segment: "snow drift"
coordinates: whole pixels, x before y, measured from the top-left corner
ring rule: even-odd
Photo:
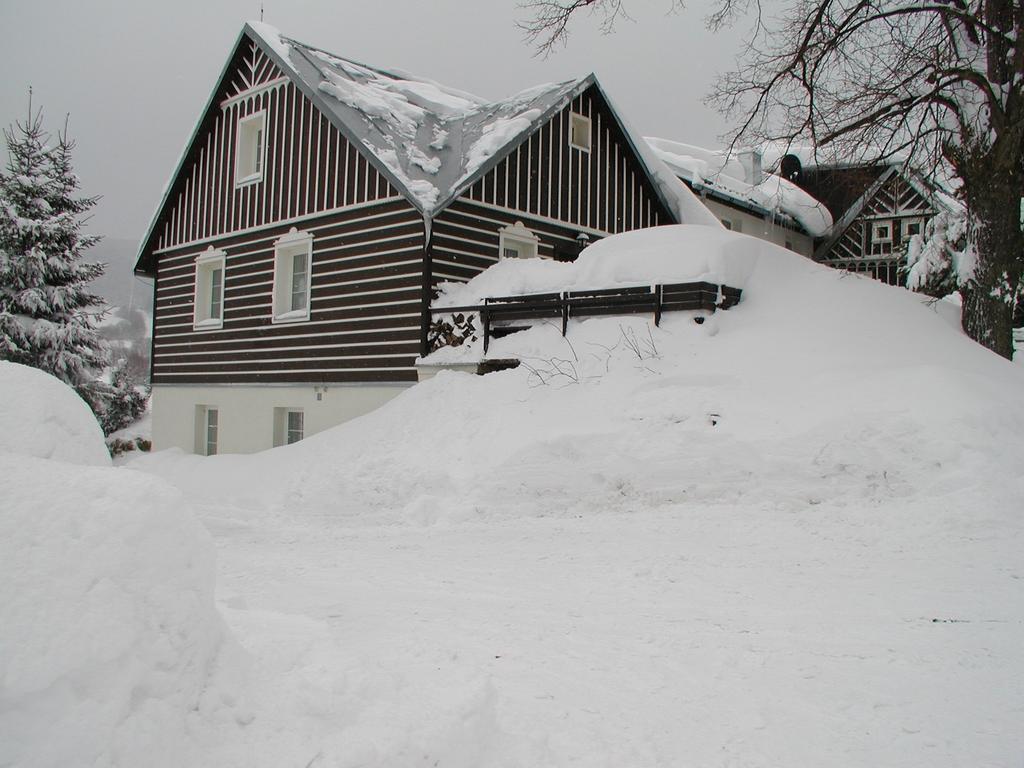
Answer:
[[[110,466],[110,456],[105,446],[101,429],[91,409],[72,389],[55,378],[35,368],[3,361],[0,365],[0,452],[7,452],[94,466]]]
[[[548,323],[493,342],[488,357],[522,359],[520,369],[484,377],[447,373],[415,387],[375,413],[290,447],[252,457],[157,455],[140,463],[225,504],[267,511],[304,524],[315,519],[355,525],[534,515],[573,515],[697,502],[732,504],[744,500],[795,509],[827,498],[858,502],[929,493],[938,485],[977,482],[979,467],[1003,466],[1019,475],[1004,447],[1024,434],[1024,409],[993,406],[1016,401],[1022,382],[1019,370],[966,339],[915,294],[815,264],[784,249],[726,230],[683,225],[611,237],[587,250],[574,265],[532,260],[501,262],[464,285],[447,287],[442,304],[475,303],[486,295],[707,278],[745,287],[742,303],[697,325],[691,313],[667,313],[658,329],[644,316],[574,320],[565,339]],[[480,339],[460,350],[465,360],[482,356]]]
[[[214,560],[211,539],[195,520],[180,492],[159,479],[111,467],[100,430],[88,409],[68,387],[45,374],[19,366],[0,363],[0,401],[3,405],[0,465],[3,489],[0,523],[0,765],[39,768],[74,766],[174,766],[203,764],[202,736],[235,723],[239,713],[234,701],[237,672],[214,601]]]

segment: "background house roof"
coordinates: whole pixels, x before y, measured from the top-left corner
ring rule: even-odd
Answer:
[[[812,236],[817,237],[825,235],[832,227],[833,217],[829,210],[816,198],[795,184],[773,173],[763,173],[757,178],[739,161],[739,153],[722,150],[711,150],[665,139],[647,137],[646,141],[663,162],[679,177],[694,189],[752,209],[761,215],[777,215],[789,220]]]

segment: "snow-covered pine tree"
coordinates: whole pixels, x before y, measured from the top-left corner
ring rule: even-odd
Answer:
[[[9,159],[5,170],[0,171],[0,358],[42,369],[71,385],[99,416],[104,411],[110,390],[96,378],[106,362],[106,352],[94,325],[101,314],[102,299],[88,290],[88,283],[103,273],[104,265],[83,261],[83,252],[99,240],[83,232],[83,216],[95,206],[96,199],[79,196],[79,182],[72,170],[71,154],[73,144],[64,133],[53,148],[47,145],[48,135],[43,131],[41,111],[5,130]]]

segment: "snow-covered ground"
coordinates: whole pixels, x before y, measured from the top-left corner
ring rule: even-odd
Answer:
[[[154,752],[152,765],[283,766],[909,766],[1013,766],[1024,753],[1023,515],[1024,372],[966,340],[944,313],[905,291],[815,265],[787,251],[734,234],[682,227],[603,242],[607,263],[579,267],[579,274],[621,274],[613,262],[662,238],[685,272],[713,278],[722,270],[748,274],[741,304],[697,323],[689,312],[668,314],[657,329],[643,316],[572,321],[567,340],[547,324],[493,342],[491,357],[522,357],[521,368],[481,377],[443,372],[370,415],[288,447],[250,456],[194,457],[171,451],[137,458],[125,468],[97,470],[176,485],[216,542],[219,613],[249,661],[237,689],[215,678],[220,704],[214,733],[169,731],[183,742]],[[516,284],[531,285],[541,274],[528,263]]]

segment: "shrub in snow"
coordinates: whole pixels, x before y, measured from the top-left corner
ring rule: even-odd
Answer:
[[[82,218],[95,204],[95,199],[77,196],[79,182],[71,168],[72,143],[63,134],[55,147],[47,147],[40,114],[5,131],[9,156],[6,172],[0,172],[0,358],[40,368],[70,384],[99,414],[105,409],[105,391],[96,378],[107,357],[95,324],[102,300],[87,290],[87,284],[102,274],[104,265],[82,262],[83,252],[99,240],[83,233]]]
[[[134,385],[130,378],[126,362],[122,360],[112,371],[108,397],[100,421],[104,434],[108,436],[138,421],[146,411],[148,399],[147,393]]]
[[[108,466],[110,461],[100,427],[89,407],[70,387],[52,376],[31,367],[0,361],[0,455],[5,452],[87,465]]]
[[[197,765],[199,754],[189,754],[198,732],[218,722],[232,722],[231,697],[222,681],[224,629],[214,604],[214,557],[210,538],[188,511],[180,493],[160,480],[124,469],[85,467],[31,457],[0,454],[0,476],[5,477],[3,514],[0,518],[0,734],[0,766]]]

